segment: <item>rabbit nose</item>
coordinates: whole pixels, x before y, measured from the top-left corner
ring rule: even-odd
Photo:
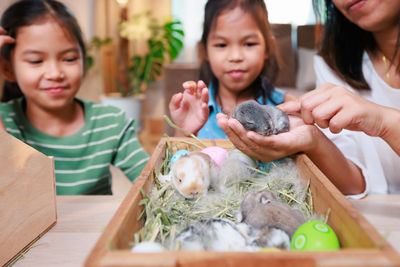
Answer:
[[[193,190],[191,193],[192,196],[198,196],[199,195],[199,191],[197,190]]]

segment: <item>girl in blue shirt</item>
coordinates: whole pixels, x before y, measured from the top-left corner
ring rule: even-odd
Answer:
[[[197,82],[191,81],[183,83],[184,91],[176,94],[172,97],[169,106],[172,119],[177,125],[201,138],[213,139],[228,138],[217,123],[216,113],[231,115],[236,105],[247,100],[254,99],[263,104],[277,105],[283,103],[289,96],[271,86],[278,72],[278,61],[274,38],[271,33],[266,6],[263,0],[250,0],[246,1],[234,0],[210,0],[206,3],[203,32],[200,48],[204,57],[201,70],[209,83],[209,87],[201,80]],[[183,135],[183,133],[176,131],[175,136]]]

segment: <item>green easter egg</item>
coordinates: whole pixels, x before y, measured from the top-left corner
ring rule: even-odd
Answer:
[[[336,250],[340,249],[339,241],[335,233],[330,226],[320,221],[308,221],[300,226],[293,235],[291,243],[291,249],[298,251],[315,251],[332,250]]]

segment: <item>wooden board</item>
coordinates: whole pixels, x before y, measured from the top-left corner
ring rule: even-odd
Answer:
[[[142,188],[149,193],[153,185],[153,170],[161,164],[165,157],[166,139],[162,138],[157,146],[150,160],[136,181],[85,262],[85,266],[226,266],[259,266],[263,265],[276,266],[394,266],[399,256],[395,251],[379,234],[376,230],[357,210],[333,185],[313,163],[304,154],[296,155],[295,159],[302,179],[310,184],[315,212],[323,214],[330,210],[328,223],[338,235],[342,247],[339,251],[317,252],[307,252],[281,251],[264,253],[228,252],[175,252],[171,251],[160,253],[131,253],[129,244],[133,239],[134,233],[139,230],[143,222],[136,220],[143,209],[138,205],[143,196],[138,189]],[[187,142],[193,142],[193,139],[183,138],[169,138],[171,144],[178,144],[177,149],[187,148]],[[226,148],[232,148],[232,144],[225,140],[206,140],[208,146],[220,146]]]
[[[54,174],[54,163],[53,159],[46,156],[8,134],[0,129],[0,265],[2,266],[11,261],[22,251],[46,232],[56,223],[56,196]]]

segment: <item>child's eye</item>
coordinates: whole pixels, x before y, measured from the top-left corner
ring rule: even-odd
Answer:
[[[39,64],[43,62],[42,60],[28,60],[29,63],[34,65]]]
[[[248,42],[244,44],[245,46],[249,47],[257,45],[257,43],[255,42]]]
[[[79,59],[77,58],[79,57],[67,57],[69,58],[65,58],[64,61],[69,62],[73,62]]]
[[[227,44],[220,43],[218,44],[213,45],[216,47],[222,48],[227,46],[225,45]]]

